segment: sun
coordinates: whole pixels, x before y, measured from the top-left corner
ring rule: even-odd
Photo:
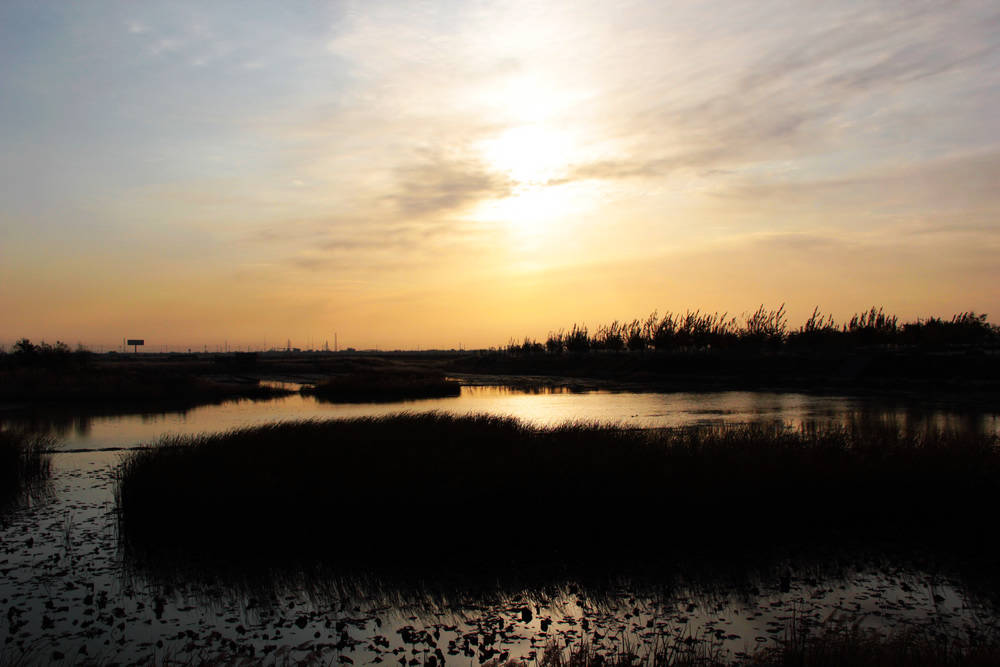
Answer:
[[[483,153],[487,162],[493,169],[505,173],[519,186],[534,186],[543,185],[564,175],[572,146],[569,137],[563,132],[537,124],[512,127],[502,132],[498,137],[485,141],[483,145]]]
[[[511,182],[511,193],[507,197],[482,202],[474,215],[477,219],[505,224],[520,237],[536,237],[566,215],[571,206],[564,189],[560,187],[560,180],[566,176],[572,141],[566,133],[540,124],[523,124],[511,127],[481,144],[482,157],[492,171],[504,174]]]
[[[477,217],[482,220],[506,223],[521,233],[538,234],[565,215],[570,205],[560,188],[549,188],[530,188],[505,198],[483,203],[479,208]]]

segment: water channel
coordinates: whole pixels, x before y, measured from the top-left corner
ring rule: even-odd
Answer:
[[[575,392],[565,388],[516,389],[500,386],[463,386],[458,397],[377,403],[332,403],[297,394],[270,400],[240,400],[182,410],[152,409],[123,414],[104,414],[82,411],[52,410],[0,410],[0,427],[33,429],[56,435],[58,449],[68,450],[117,448],[158,441],[161,436],[209,433],[279,421],[305,419],[330,419],[412,412],[439,411],[458,415],[480,413],[511,416],[539,425],[554,425],[572,421],[610,422],[636,428],[680,427],[697,425],[781,422],[794,428],[809,423],[845,423],[862,419],[898,424],[902,429],[940,428],[979,433],[1000,433],[1000,412],[984,410],[958,410],[852,397],[768,392],[643,393],[599,391]]]

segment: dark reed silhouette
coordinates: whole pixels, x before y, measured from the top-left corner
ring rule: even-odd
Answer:
[[[794,431],[775,425],[647,431],[589,424],[537,429],[512,418],[405,414],[386,418],[280,423],[209,436],[174,439],[126,455],[115,486],[122,544],[131,559],[170,558],[169,554],[194,553],[223,562],[304,558],[394,566],[401,559],[438,563],[549,562],[556,560],[659,559],[673,552],[712,552],[780,544],[915,543],[944,550],[977,549],[996,541],[992,532],[982,530],[982,511],[993,506],[1000,487],[1000,454],[996,436],[958,435],[940,432],[902,434],[895,426],[859,423],[848,428],[820,427]]]
[[[834,350],[876,345],[914,346],[924,348],[939,348],[958,345],[1000,344],[1000,328],[987,322],[987,316],[969,311],[954,315],[950,320],[934,317],[901,324],[899,318],[874,307],[856,314],[839,326],[830,315],[824,315],[817,307],[809,318],[797,329],[789,329],[784,304],[773,310],[762,305],[753,312],[739,316],[688,310],[682,314],[669,312],[662,316],[655,312],[643,320],[635,319],[628,322],[615,321],[599,326],[592,334],[586,325],[573,324],[568,334],[561,330],[549,333],[544,343],[526,336],[521,344],[512,339],[503,349],[511,354],[581,354],[590,351],[613,352],[673,351],[680,350],[743,348],[825,348]]]
[[[544,344],[529,337],[487,354],[453,360],[450,372],[489,375],[518,375],[581,378],[655,391],[687,391],[745,389],[863,393],[978,402],[993,401],[1000,390],[1000,330],[981,315],[966,311],[947,320],[934,317],[905,324],[877,307],[857,314],[841,325],[817,309],[797,330],[789,329],[783,307],[768,309],[763,306],[739,318],[693,311],[601,325],[594,331],[575,323],[569,331],[550,332]]]
[[[52,446],[51,439],[45,436],[16,430],[0,430],[0,511],[23,499],[38,497],[43,493],[49,476],[51,461],[47,451]]]

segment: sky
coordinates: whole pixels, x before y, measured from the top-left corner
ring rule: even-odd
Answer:
[[[487,347],[581,323],[591,325],[689,308],[738,314],[784,303],[795,327],[817,306],[840,321],[875,304],[908,320],[974,310],[1000,322],[1000,4],[993,2],[594,1],[186,2],[3,0],[0,14],[0,344],[22,338],[112,347],[126,337],[145,338],[148,349],[306,347],[338,344],[362,349]]]

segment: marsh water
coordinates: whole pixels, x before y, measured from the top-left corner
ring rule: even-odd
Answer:
[[[983,409],[958,410],[852,397],[766,392],[643,393],[599,391],[575,392],[565,388],[516,389],[502,386],[463,386],[458,397],[375,403],[333,403],[298,394],[267,400],[239,400],[181,410],[151,409],[129,413],[105,414],[68,410],[0,410],[0,426],[46,431],[57,437],[57,448],[65,450],[118,448],[157,441],[161,436],[209,433],[283,420],[344,418],[408,412],[440,411],[455,414],[481,413],[512,416],[539,425],[553,425],[573,421],[617,423],[636,428],[680,427],[693,425],[780,422],[795,427],[811,423],[847,423],[860,420],[873,420],[896,424],[905,429],[941,428],[978,433],[1000,432],[1000,412]]]
[[[734,656],[783,640],[791,626],[843,622],[878,629],[917,628],[964,638],[998,629],[996,608],[954,574],[917,559],[848,556],[823,563],[786,559],[711,579],[668,564],[639,578],[612,572],[584,578],[557,569],[543,577],[514,571],[496,572],[472,585],[422,580],[420,576],[307,576],[302,573],[273,573],[272,580],[246,584],[182,574],[166,579],[125,562],[117,541],[113,493],[115,468],[124,449],[169,435],[220,431],[279,420],[331,418],[435,410],[459,414],[484,413],[511,415],[541,425],[577,420],[615,422],[639,428],[779,421],[794,427],[811,423],[890,422],[906,429],[942,428],[995,433],[1000,427],[997,411],[918,407],[846,397],[740,392],[655,394],[465,387],[456,398],[374,404],[332,404],[297,395],[266,401],[235,401],[178,411],[158,410],[113,415],[66,411],[0,410],[0,428],[30,428],[56,437],[51,494],[0,517],[0,660],[72,664],[91,659],[102,663],[194,662],[246,656],[268,662],[381,662],[473,664],[508,658],[530,662],[549,645],[572,646],[585,642],[605,651],[675,645],[689,651],[704,645]],[[516,528],[496,537],[497,549],[517,543]]]

